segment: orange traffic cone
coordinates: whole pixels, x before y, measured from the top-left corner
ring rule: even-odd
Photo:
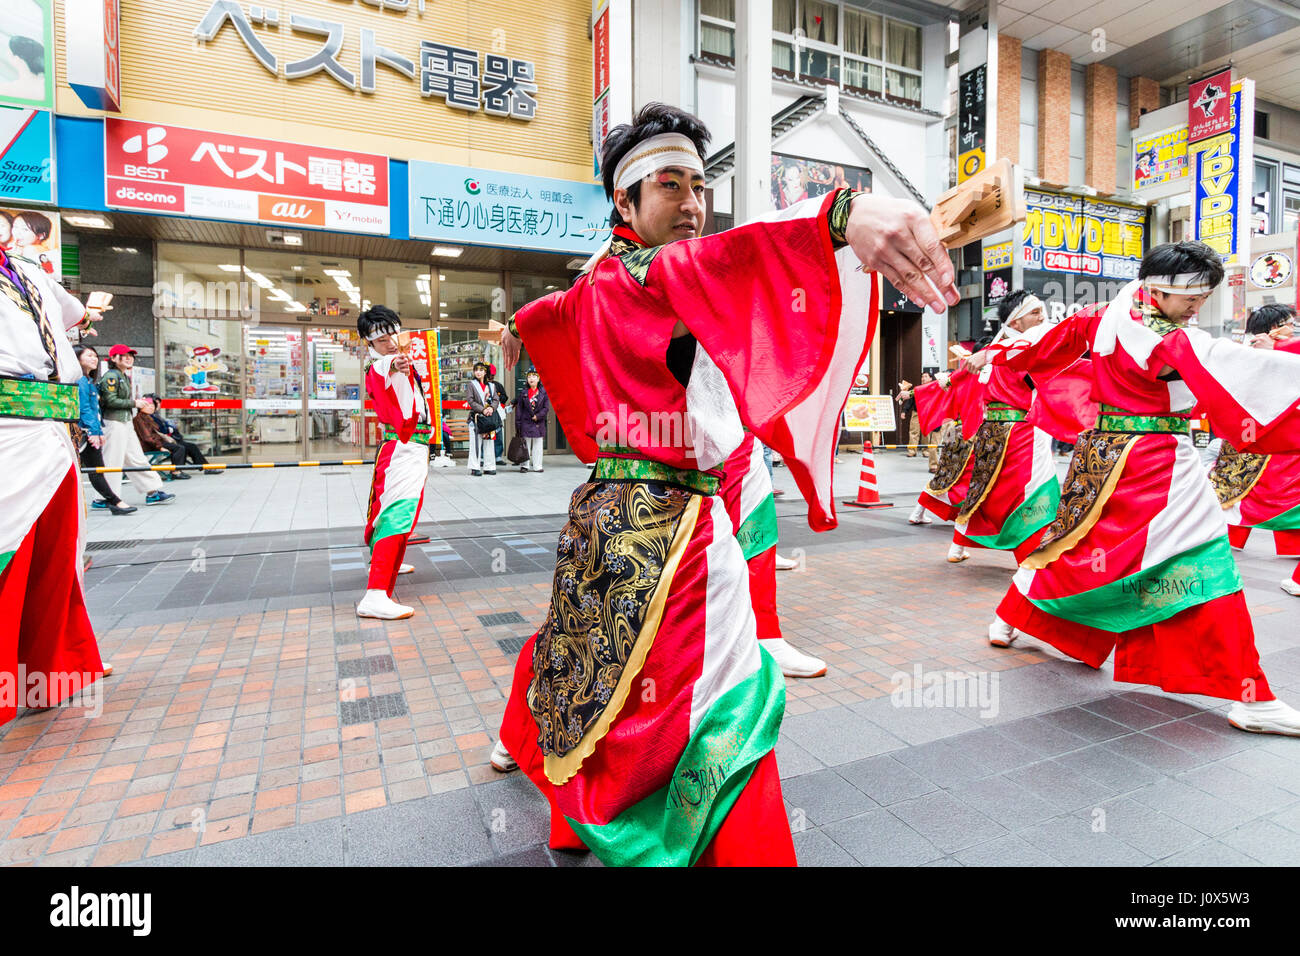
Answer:
[[[889,507],[893,506],[892,502],[882,502],[876,487],[877,483],[871,442],[867,441],[863,446],[861,469],[858,492],[856,500],[843,500],[842,505],[869,508]]]

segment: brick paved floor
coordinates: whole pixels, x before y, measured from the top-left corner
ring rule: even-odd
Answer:
[[[418,607],[414,619],[393,623],[361,621],[352,613],[366,576],[357,527],[305,534],[177,539],[95,552],[87,583],[103,651],[116,664],[99,704],[23,714],[0,731],[0,864],[464,864],[591,865],[591,857],[547,851],[545,804],[521,775],[499,776],[487,764],[519,646],[545,615],[557,518],[459,521],[431,526],[435,541],[410,553],[417,572],[399,585],[399,598]],[[1121,685],[1032,641],[1001,652],[982,639],[987,616],[1011,579],[1011,558],[982,551],[958,567],[944,562],[948,532],[941,526],[910,528],[904,507],[844,515],[841,529],[819,537],[806,531],[794,505],[781,505],[782,552],[802,558],[804,570],[780,575],[779,599],[787,637],[831,664],[825,679],[791,682],[778,756],[800,857],[804,864],[1253,864],[1300,860],[1300,741],[1249,735],[1228,729],[1217,702]],[[1282,696],[1300,701],[1300,604],[1276,588],[1291,564],[1271,558],[1264,535],[1240,558],[1266,671]],[[956,670],[996,681],[996,714],[967,707],[897,706],[895,674]]]

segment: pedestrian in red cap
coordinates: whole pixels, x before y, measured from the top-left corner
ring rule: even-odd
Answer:
[[[134,398],[130,376],[137,352],[124,344],[114,344],[109,351],[110,368],[99,382],[99,388],[104,434],[103,454],[106,467],[112,468],[131,467],[148,467],[150,463],[144,453],[131,420],[143,402]],[[172,500],[175,496],[162,490],[162,481],[157,473],[151,471],[133,472],[126,473],[134,488],[145,495],[145,505],[160,504]]]

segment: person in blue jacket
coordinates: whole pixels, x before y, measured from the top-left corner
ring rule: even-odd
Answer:
[[[96,381],[99,373],[99,357],[94,347],[79,345],[73,348],[84,373],[78,382],[80,398],[79,407],[79,422],[83,435],[83,443],[80,452],[80,460],[83,467],[104,467],[102,422],[100,414],[98,389]],[[108,508],[114,516],[134,513],[137,508],[126,504],[114,492],[103,474],[91,473],[89,477],[91,484],[101,496],[101,501],[93,502],[93,507]]]

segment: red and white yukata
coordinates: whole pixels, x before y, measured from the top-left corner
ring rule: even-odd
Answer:
[[[420,513],[428,469],[431,420],[420,379],[412,367],[404,374],[390,370],[396,354],[381,356],[371,351],[372,360],[365,377],[365,385],[378,419],[384,427],[383,441],[377,453],[368,505],[364,540],[371,550],[368,590],[383,590],[391,597],[404,555],[408,536],[413,532]]]
[[[1024,374],[990,364],[978,373],[983,411],[974,435],[970,484],[955,519],[954,543],[964,546],[1012,551],[1018,560],[1033,550],[1055,515],[1061,492],[1051,445],[1052,435],[1028,420],[1039,394]],[[1047,334],[1050,326],[1043,322],[1021,333],[1005,325],[990,347],[997,347],[1014,342],[1027,348]],[[962,368],[951,377],[956,381],[973,374]]]
[[[552,805],[551,846],[591,848],[605,864],[794,864],[794,854],[773,751],[785,705],[782,671],[760,643],[744,552],[719,489],[719,467],[741,445],[744,426],[783,456],[810,507],[809,523],[819,531],[835,526],[830,477],[840,415],[875,328],[874,283],[848,248],[832,244],[830,215],[847,214],[847,197],[835,193],[717,235],[647,249],[625,226],[615,231],[622,244],[570,290],[532,303],[516,315],[517,329],[543,377],[563,428],[579,458],[595,464],[592,480],[576,489],[560,541],[551,607],[545,624],[521,652],[501,731],[501,742]],[[669,370],[665,359],[679,318],[697,342],[686,388]],[[796,288],[806,309],[790,310]],[[683,422],[690,422],[690,440],[680,439]]]
[[[0,475],[0,680],[0,725],[14,718],[19,706],[53,706],[99,679],[104,671],[86,607],[83,581],[84,515],[78,459],[65,422],[78,420],[80,367],[66,334],[87,316],[82,304],[46,275],[37,264],[0,254]]]
[[[1002,621],[1096,668],[1115,650],[1115,679],[1243,702],[1275,699],[1261,670],[1240,577],[1230,551],[1224,515],[1186,427],[1193,406],[1202,408],[1218,435],[1240,439],[1238,447],[1255,453],[1300,451],[1300,355],[1256,350],[1166,320],[1135,281],[1112,304],[1084,310],[1065,320],[1031,348],[1008,351],[994,359],[1041,382],[1071,367],[1085,350],[1091,350],[1092,397],[1102,404],[1095,428],[1080,435],[1063,489],[1060,508],[1039,549],[1024,560],[997,612]]]
[[[968,373],[954,374],[947,385],[937,381],[917,386],[913,394],[922,433],[938,432],[945,421],[952,421],[954,429],[941,446],[938,468],[934,476],[920,494],[917,503],[944,521],[954,521],[969,490],[974,465],[973,452],[973,438],[983,420],[982,389],[976,376]]]
[[[1242,455],[1226,440],[1211,474],[1229,525],[1229,537],[1232,548],[1244,548],[1252,530],[1258,529],[1272,531],[1277,555],[1287,557],[1300,557],[1300,454]],[[1300,338],[1276,343],[1274,350],[1300,355]],[[1293,580],[1300,585],[1300,564],[1293,572]]]

